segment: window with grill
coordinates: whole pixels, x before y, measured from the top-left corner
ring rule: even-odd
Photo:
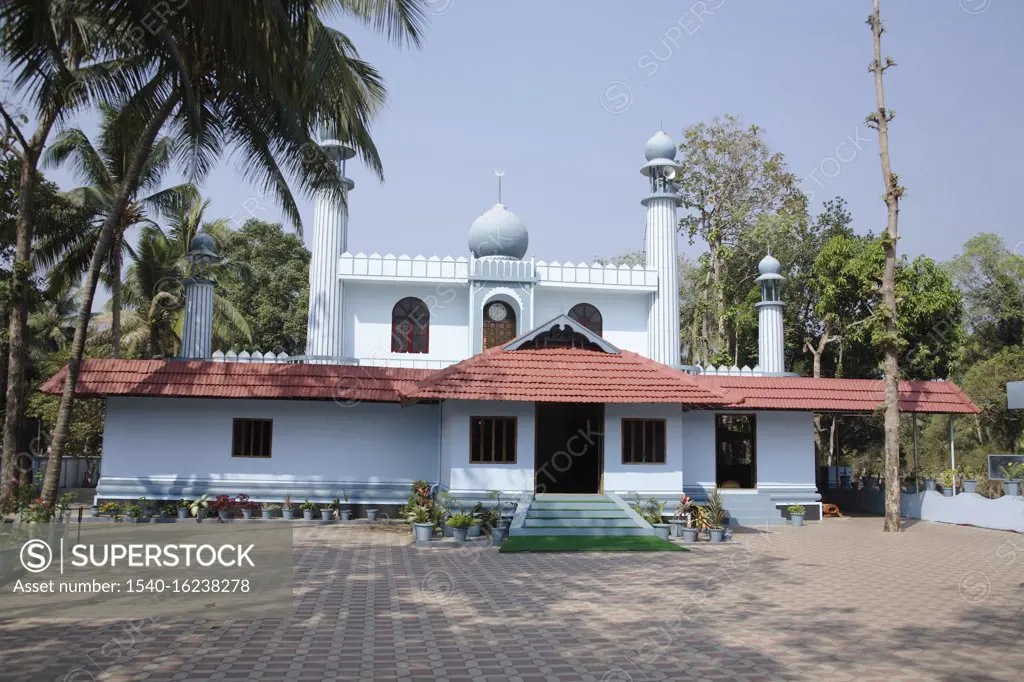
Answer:
[[[622,419],[622,464],[664,464],[666,460],[666,444],[665,440],[666,428],[666,420],[634,419]]]
[[[271,457],[272,441],[272,420],[254,419],[233,419],[232,457],[258,457],[267,458]]]
[[[588,303],[579,303],[571,308],[568,314],[569,318],[582,325],[595,334],[599,336],[603,335],[603,318],[598,308]]]
[[[392,314],[392,328],[391,351],[395,353],[429,353],[429,330],[430,314],[429,309],[423,301],[415,297],[405,297],[395,304]]]
[[[516,447],[517,418],[513,417],[472,417],[470,426],[471,430],[470,439],[470,463],[513,463],[517,462]]]

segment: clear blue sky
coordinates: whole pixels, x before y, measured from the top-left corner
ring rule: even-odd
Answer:
[[[504,202],[525,220],[530,230],[530,254],[547,260],[582,260],[642,247],[644,223],[641,146],[660,124],[676,139],[685,126],[727,112],[764,127],[770,146],[784,154],[818,209],[822,200],[839,194],[849,202],[858,231],[882,230],[885,218],[876,134],[862,123],[874,104],[873,80],[866,68],[871,56],[869,1],[803,2],[720,0],[669,2],[431,0],[434,15],[422,51],[398,50],[359,26],[341,25],[387,80],[391,100],[373,130],[387,174],[383,185],[355,162],[349,240],[350,251],[464,256],[469,223],[495,201],[494,168],[505,169]],[[1002,234],[1012,246],[1024,238],[1016,210],[1024,149],[1021,126],[1024,4],[1011,0],[883,0],[884,49],[900,65],[887,73],[887,103],[898,115],[891,128],[892,161],[908,190],[901,212],[901,251],[948,259],[968,236],[983,230]],[[257,193],[236,174],[237,159],[228,159],[203,185],[214,215],[245,216],[246,201]],[[302,199],[307,244],[312,234],[312,201]],[[256,217],[277,221],[281,213],[264,200]],[[64,187],[73,183],[63,171],[50,172]],[[705,5],[714,15],[697,16]]]

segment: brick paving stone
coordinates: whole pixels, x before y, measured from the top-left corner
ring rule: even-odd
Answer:
[[[410,547],[407,536],[340,527],[296,528],[296,611],[289,620],[233,621],[212,617],[186,621],[148,623],[125,645],[124,621],[84,621],[0,620],[0,680],[64,681],[277,680],[512,680],[554,682],[601,682],[653,680],[1021,680],[1024,676],[1024,535],[918,522],[899,535],[882,534],[880,519],[848,518],[813,524],[801,529],[785,527],[740,533],[726,546],[698,545],[689,553],[641,554],[498,554],[492,547],[429,553]]]

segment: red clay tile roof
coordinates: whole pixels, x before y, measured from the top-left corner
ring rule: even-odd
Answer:
[[[840,379],[819,379],[799,377],[757,377],[699,376],[694,378],[700,386],[742,397],[732,408],[752,409],[809,410],[823,412],[872,412],[884,402],[884,389],[882,380]],[[901,412],[971,414],[981,412],[955,383],[949,382],[917,381],[901,381],[900,386],[900,408]]]
[[[553,348],[508,351],[497,347],[435,373],[404,393],[404,402],[426,399],[491,400],[596,403],[672,403],[699,406],[719,406],[733,401],[717,390],[697,385],[690,376],[627,350],[617,354],[573,348]]]
[[[190,361],[95,359],[83,361],[76,391],[78,397],[122,396],[337,400],[341,402],[370,401],[399,402],[399,391],[433,373],[429,370],[359,366]],[[66,374],[66,367],[40,387],[44,393],[58,393],[62,391]]]
[[[614,354],[577,349],[506,350],[495,348],[441,371],[360,366],[149,360],[86,359],[80,374],[76,394],[80,397],[125,396],[278,399],[397,402],[433,399],[494,400],[609,403],[676,403],[687,406],[730,409],[765,409],[852,412],[873,412],[884,400],[881,380],[706,376],[687,375],[630,352]],[[970,414],[981,412],[959,388],[951,382],[901,381],[901,412]],[[60,393],[67,370],[63,369],[40,388],[45,393]]]

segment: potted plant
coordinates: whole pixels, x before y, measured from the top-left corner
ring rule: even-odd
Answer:
[[[294,517],[294,506],[291,500],[291,495],[286,495],[281,506],[282,516],[284,520],[292,520]]]
[[[707,504],[703,507],[704,513],[704,524],[709,534],[710,541],[713,543],[719,543],[723,541],[725,530],[723,525],[725,520],[725,511],[721,496],[716,489],[708,495]]]
[[[787,512],[789,513],[791,525],[799,527],[803,526],[806,513],[805,506],[800,504],[792,504],[787,507]]]
[[[147,521],[146,516],[145,518],[143,508],[136,504],[129,504],[124,509],[126,517],[133,523],[141,523]]]
[[[281,505],[276,504],[268,502],[264,502],[260,505],[261,511],[261,515],[264,520],[268,520],[273,518],[275,511],[281,509]]]
[[[333,519],[335,510],[331,504],[322,506],[321,510],[321,518],[324,523],[330,523]]]
[[[211,503],[209,499],[209,495],[204,494],[199,498],[192,501],[189,507],[190,515],[200,521],[207,516]]]
[[[981,473],[980,467],[969,465],[961,465],[960,472],[962,492],[967,493],[976,493],[977,487],[977,481]]]
[[[100,514],[99,511],[99,507],[95,504],[90,507],[90,517],[94,518],[98,518]]]
[[[300,505],[303,515],[303,519],[308,521],[313,519],[313,515],[317,508],[316,504],[307,499]]]
[[[937,484],[936,481],[937,471],[935,467],[931,466],[922,467],[922,474],[924,478],[925,491],[936,491]]]
[[[670,520],[671,532],[671,537],[683,537],[684,530],[690,525],[691,518],[695,504],[692,498],[682,493],[680,500],[676,505],[673,516]]]
[[[349,497],[346,490],[342,490],[341,495],[344,501],[345,506],[342,505],[342,501],[337,497],[332,501],[341,521],[350,521],[352,512],[351,508],[347,506],[349,502]]]
[[[632,493],[632,501],[629,506],[652,526],[657,537],[667,540],[669,536],[670,529],[670,525],[663,522],[663,515],[665,504],[652,497],[645,500],[637,493]]]
[[[119,504],[111,501],[103,503],[98,509],[98,513],[102,515],[108,515],[115,521],[120,521],[122,510]]]
[[[1020,484],[1022,479],[1024,479],[1024,462],[1014,462],[1004,466],[1002,470],[1004,478],[1003,483],[1004,494],[1008,496],[1015,496],[1020,495]]]
[[[144,497],[137,498],[135,505],[141,510],[142,514],[141,518],[150,519],[154,514],[154,510],[151,501]]]
[[[182,497],[176,504],[176,515],[179,520],[184,520],[190,518],[190,508],[193,502]]]
[[[405,519],[411,524],[414,530],[415,538],[416,542],[429,542],[433,534],[434,524],[432,517],[431,509],[422,505],[415,505],[411,506],[407,506],[404,515]]]
[[[230,520],[233,514],[235,502],[233,497],[226,495],[217,495],[214,500],[209,503],[210,508],[222,522],[226,522]]]
[[[469,528],[473,525],[474,521],[473,517],[468,514],[462,512],[458,512],[451,515],[448,520],[448,524],[452,529],[453,536],[456,542],[462,542],[466,540]]]
[[[177,515],[178,511],[178,507],[177,503],[169,503],[162,506],[160,510],[160,518],[165,519],[169,519],[173,518]]]
[[[952,497],[955,493],[955,487],[957,471],[950,469],[946,469],[941,472],[939,479],[943,489],[942,494],[946,497]]]
[[[240,492],[234,499],[234,507],[240,510],[244,520],[251,520],[253,515],[254,504],[248,495]]]
[[[457,502],[453,496],[446,491],[439,491],[435,503],[436,514],[442,529],[442,533],[444,537],[453,537],[452,527],[448,524],[448,520],[457,506]]]

